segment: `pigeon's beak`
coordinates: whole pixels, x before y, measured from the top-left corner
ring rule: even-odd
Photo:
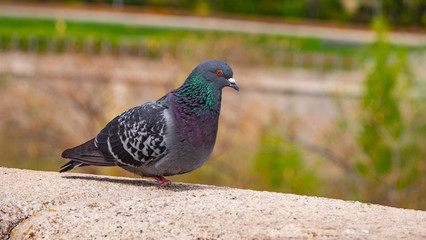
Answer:
[[[229,81],[229,85],[228,86],[238,91],[239,91],[239,86],[238,86],[233,78],[229,78],[228,81]]]

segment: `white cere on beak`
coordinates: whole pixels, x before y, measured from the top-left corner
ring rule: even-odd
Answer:
[[[233,78],[229,78],[228,81],[231,83],[235,83],[235,80]]]

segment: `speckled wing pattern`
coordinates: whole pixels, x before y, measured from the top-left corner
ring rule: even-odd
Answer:
[[[104,154],[105,158],[113,157],[118,163],[118,165],[137,167],[150,164],[159,160],[166,155],[168,151],[166,147],[165,140],[167,128],[164,114],[167,107],[162,104],[158,101],[154,101],[131,109],[121,114],[111,121],[98,135],[95,139],[95,146],[99,148]]]

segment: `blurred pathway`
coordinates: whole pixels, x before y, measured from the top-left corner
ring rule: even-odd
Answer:
[[[105,8],[101,9],[79,8],[68,8],[61,6],[45,6],[23,5],[0,3],[0,16],[25,17],[64,19],[74,21],[82,21],[106,23],[116,23],[129,25],[192,29],[202,29],[207,30],[241,32],[248,33],[267,34],[319,38],[339,44],[363,44],[374,40],[374,33],[368,30],[356,29],[340,28],[271,22],[263,22],[247,20],[192,16],[172,15],[164,15],[140,12],[127,12]],[[426,34],[412,33],[400,33],[395,32],[390,35],[390,40],[394,43],[398,43],[413,46],[417,46],[426,45]]]

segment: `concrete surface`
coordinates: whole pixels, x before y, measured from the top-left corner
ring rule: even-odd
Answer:
[[[279,193],[265,192],[200,185],[174,183],[168,188],[159,188],[157,184],[149,180],[78,174],[34,171],[5,168],[0,168],[0,239],[158,239],[315,239],[426,239],[426,211],[408,210],[363,203]]]

